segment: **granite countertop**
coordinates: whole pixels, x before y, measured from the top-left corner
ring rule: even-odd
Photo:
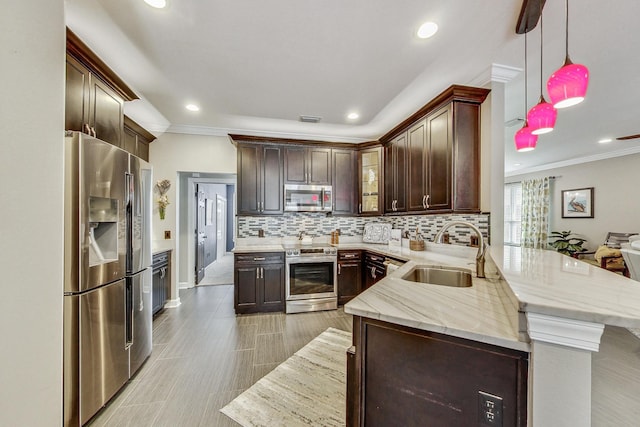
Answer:
[[[579,260],[549,250],[529,249],[505,246],[502,251],[492,250],[491,254],[498,268],[517,298],[520,311],[529,312],[609,325],[636,328],[640,327],[640,283]]]
[[[610,325],[640,328],[640,283],[552,251],[514,248],[510,247],[490,248],[486,261],[486,279],[475,277],[475,255],[478,249],[454,245],[438,245],[427,243],[426,251],[413,251],[405,247],[390,247],[386,245],[364,243],[360,241],[345,242],[335,245],[339,250],[357,249],[371,251],[406,261],[404,265],[362,293],[344,306],[346,313],[436,332],[524,351],[530,348],[525,313],[530,312]],[[400,278],[416,265],[449,266],[468,268],[473,274],[473,287],[457,288],[412,282]],[[284,251],[281,242],[262,241],[267,244],[252,243],[240,246],[234,252]]]

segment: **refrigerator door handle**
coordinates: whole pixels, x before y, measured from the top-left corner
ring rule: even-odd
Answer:
[[[134,309],[133,304],[133,285],[131,280],[127,278],[125,289],[125,349],[129,349],[133,343],[133,313]]]

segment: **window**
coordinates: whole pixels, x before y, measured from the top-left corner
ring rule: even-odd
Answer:
[[[520,182],[515,183],[505,184],[504,197],[504,243],[508,245],[520,246],[521,242],[521,226],[522,204],[522,186]]]

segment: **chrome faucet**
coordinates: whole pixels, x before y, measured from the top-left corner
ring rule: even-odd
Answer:
[[[469,227],[475,232],[478,238],[478,252],[476,256],[476,273],[478,278],[485,278],[485,255],[487,247],[485,243],[484,238],[480,230],[474,225],[468,222],[460,221],[453,221],[445,224],[437,233],[434,239],[434,243],[442,243],[442,239],[444,232],[452,226],[456,226],[456,225]]]

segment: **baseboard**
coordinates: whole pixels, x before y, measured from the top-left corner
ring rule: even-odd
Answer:
[[[175,308],[181,305],[181,302],[179,297],[176,299],[169,300],[165,303],[164,308]]]
[[[194,284],[187,282],[179,282],[178,287],[178,289],[189,289],[194,287]]]

